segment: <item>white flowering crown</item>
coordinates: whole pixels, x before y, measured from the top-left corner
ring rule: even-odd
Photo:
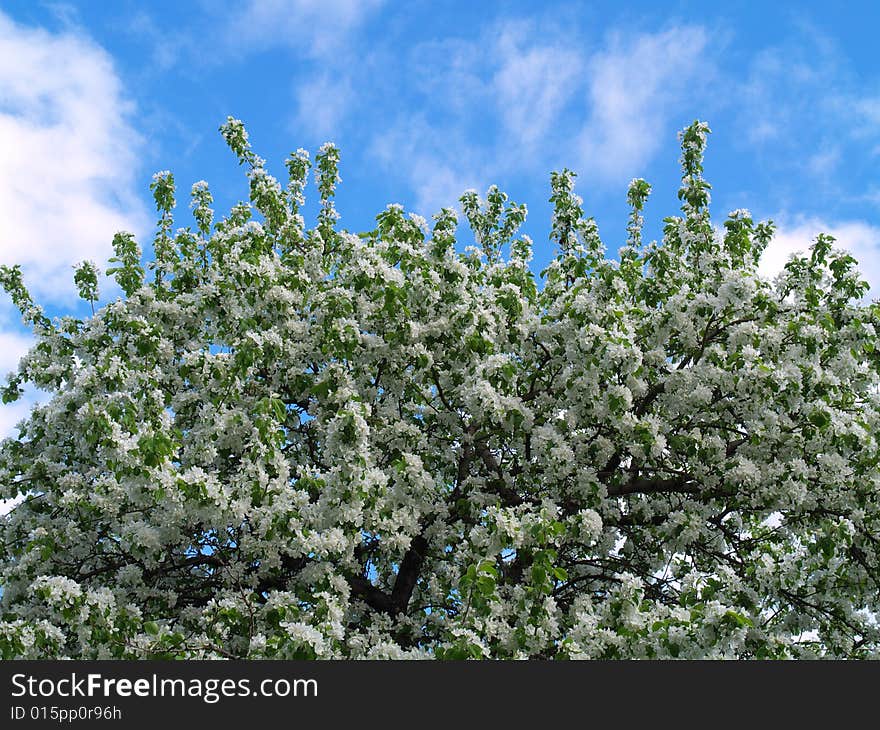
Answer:
[[[630,183],[628,237],[617,258],[607,256],[593,219],[585,218],[570,170],[552,174],[552,238],[559,253],[539,278],[530,270],[531,240],[516,235],[527,211],[493,186],[484,200],[470,190],[460,200],[471,232],[458,232],[455,211],[444,208],[429,225],[392,204],[378,216],[375,230],[356,235],[340,230],[334,202],[339,156],[334,145],[323,146],[314,161],[319,202],[316,224],[307,230],[302,213],[310,156],[300,149],[286,161],[290,182],[283,188],[252,150],[243,124],[230,118],[220,130],[249,177],[250,199],[216,221],[207,183],[192,186],[193,227],[174,229],[175,181],[170,172],[157,173],[151,185],[160,217],[149,264],[131,233],[116,235],[111,269],[123,296],[97,307],[99,270],[89,261],[76,268],[75,282],[92,316],[51,321],[27,293],[19,267],[3,267],[0,280],[37,338],[3,391],[4,402],[18,399],[27,383],[50,394],[0,447],[0,498],[22,500],[0,523],[0,653],[5,657],[553,658],[878,656],[878,581],[880,577],[877,304],[867,305],[854,260],[822,235],[772,282],[757,275],[758,260],[774,229],[739,210],[713,228],[702,161],[708,127],[697,121],[682,133],[682,215],[665,219],[663,242],[642,242],[642,212],[651,187],[641,179]]]

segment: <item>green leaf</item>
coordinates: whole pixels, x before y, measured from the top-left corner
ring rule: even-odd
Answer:
[[[725,614],[725,616],[738,626],[741,627],[753,627],[754,625],[751,619],[739,613],[729,609]]]

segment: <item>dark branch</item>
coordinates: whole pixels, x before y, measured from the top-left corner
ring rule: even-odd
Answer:
[[[376,611],[394,616],[405,613],[418,580],[427,551],[428,543],[424,536],[418,535],[412,539],[410,547],[405,554],[400,564],[393,588],[390,594],[378,588],[367,579],[361,576],[351,577],[348,580],[352,593]]]
[[[392,601],[397,613],[405,612],[417,582],[427,550],[428,545],[427,540],[421,535],[415,536],[400,565],[391,596]]]
[[[641,477],[637,477],[620,485],[612,485],[608,487],[608,496],[622,496],[632,494],[659,494],[663,493],[696,494],[700,493],[700,486],[692,480],[684,477],[679,477],[664,479],[652,479]]]

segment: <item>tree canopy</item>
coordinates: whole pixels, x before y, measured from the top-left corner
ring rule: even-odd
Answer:
[[[4,657],[385,658],[877,657],[880,652],[880,505],[878,305],[868,304],[854,259],[822,234],[772,281],[758,275],[758,262],[774,231],[742,209],[713,226],[702,162],[709,127],[697,121],[681,133],[681,214],[664,219],[662,242],[642,241],[642,211],[651,188],[643,179],[631,182],[626,244],[609,256],[567,170],[551,175],[555,258],[539,276],[531,270],[532,241],[518,233],[527,211],[495,187],[461,196],[466,231],[448,207],[427,221],[389,204],[366,234],[339,230],[334,200],[340,155],[333,145],[290,154],[286,187],[268,173],[240,121],[230,118],[220,129],[249,179],[249,199],[216,221],[207,183],[191,186],[192,226],[174,229],[175,181],[171,172],[156,173],[151,187],[160,216],[149,263],[131,233],[116,234],[110,269],[122,295],[100,306],[98,268],[89,261],[77,267],[74,281],[93,314],[50,319],[28,293],[19,267],[2,267],[0,279],[36,338],[2,393],[5,402],[17,400],[28,383],[50,394],[0,447],[0,498],[24,498],[0,523],[0,652]],[[308,172],[313,169],[320,206],[312,228],[302,215]]]

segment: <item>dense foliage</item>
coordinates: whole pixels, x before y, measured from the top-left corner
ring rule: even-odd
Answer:
[[[713,228],[702,161],[708,127],[697,121],[682,133],[682,216],[666,218],[662,243],[641,241],[642,211],[650,186],[633,180],[627,244],[609,258],[567,171],[552,174],[552,238],[558,254],[539,278],[530,270],[531,240],[516,235],[527,211],[493,186],[483,201],[471,190],[460,201],[471,232],[462,234],[451,208],[436,214],[432,225],[392,204],[377,217],[376,230],[355,235],[338,229],[334,200],[339,152],[326,144],[314,159],[320,211],[308,230],[301,215],[310,157],[300,149],[286,161],[290,184],[283,188],[251,149],[243,124],[231,118],[220,130],[249,176],[250,200],[215,222],[207,183],[192,186],[193,227],[174,229],[175,183],[170,172],[157,173],[151,186],[160,216],[148,266],[132,234],[117,234],[111,272],[124,295],[83,318],[49,319],[28,294],[18,267],[2,268],[2,283],[37,336],[4,391],[4,401],[16,400],[27,382],[52,394],[0,448],[0,498],[25,497],[0,523],[0,650],[5,657],[542,657],[546,658],[878,656],[880,525],[877,305],[867,305],[854,260],[822,235],[772,282],[759,277],[756,265],[774,230],[741,209]],[[74,276],[83,299],[98,304],[99,269],[86,261]]]

